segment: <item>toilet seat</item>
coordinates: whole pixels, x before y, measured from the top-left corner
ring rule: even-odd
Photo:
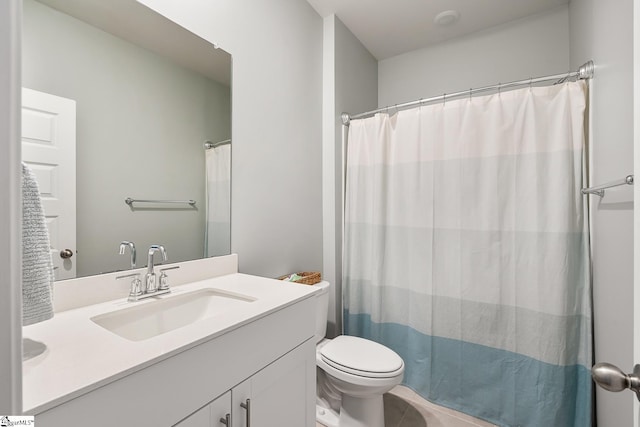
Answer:
[[[404,373],[404,361],[394,351],[376,342],[357,337],[343,335],[335,338],[319,349],[320,356],[323,362],[327,365],[339,371],[364,378],[394,378]]]

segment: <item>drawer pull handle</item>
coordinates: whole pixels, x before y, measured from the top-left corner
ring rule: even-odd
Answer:
[[[250,427],[250,423],[251,417],[250,412],[251,414],[251,406],[250,399],[246,399],[246,403],[240,403],[240,406],[244,409],[246,410],[246,427]]]
[[[220,422],[226,426],[229,427],[231,427],[231,414],[227,413],[229,414],[226,414],[225,418],[220,418]]]

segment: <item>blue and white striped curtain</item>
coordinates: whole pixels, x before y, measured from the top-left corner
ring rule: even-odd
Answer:
[[[592,387],[589,370],[592,364],[591,306],[587,216],[584,196],[579,192],[584,183],[584,122],[586,87],[582,81],[547,87],[530,88],[454,101],[353,121],[349,127],[345,224],[344,295],[345,333],[372,339],[391,347],[402,356],[407,366],[403,383],[431,401],[503,426],[582,427],[591,425]]]

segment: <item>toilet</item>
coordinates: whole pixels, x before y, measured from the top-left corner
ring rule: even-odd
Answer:
[[[404,362],[398,354],[385,346],[370,340],[357,337],[342,335],[332,339],[325,339],[328,310],[330,283],[323,281],[315,285],[321,289],[316,295],[316,335],[317,392],[316,420],[327,427],[384,427],[383,394],[402,382],[404,371]]]

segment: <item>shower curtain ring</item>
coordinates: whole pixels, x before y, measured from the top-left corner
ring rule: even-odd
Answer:
[[[446,98],[447,94],[445,92],[443,95],[443,107],[446,103]]]
[[[498,94],[501,95],[501,88],[502,84],[500,81],[498,84]]]
[[[470,88],[469,91],[469,101],[471,101],[472,97],[472,88]]]

